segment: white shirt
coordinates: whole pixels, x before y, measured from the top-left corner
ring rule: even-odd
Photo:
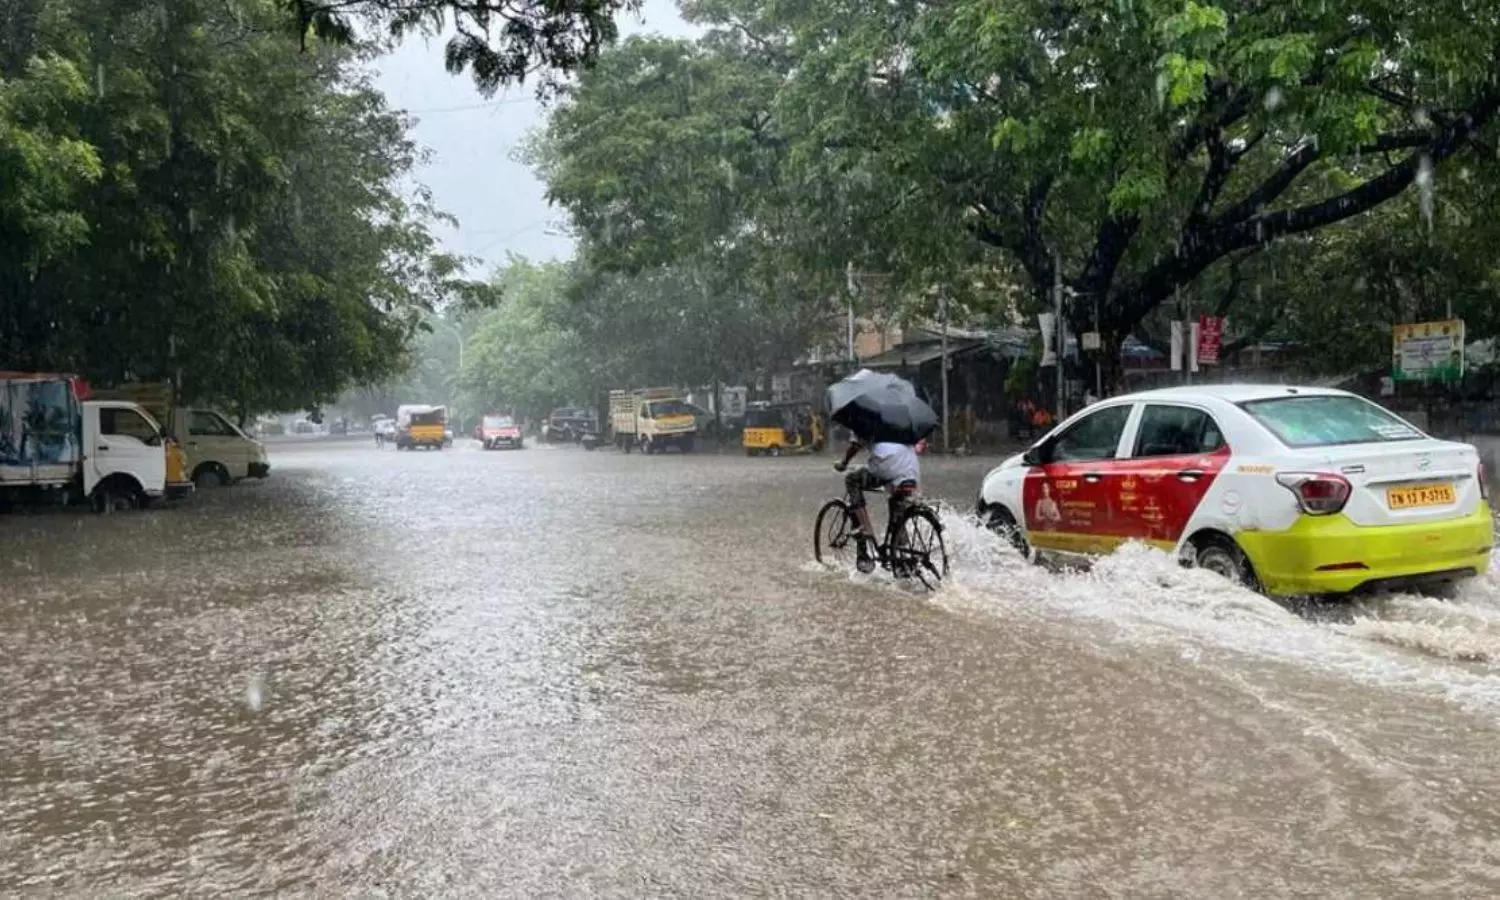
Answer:
[[[878,442],[869,447],[869,471],[884,481],[896,484],[909,480],[919,482],[919,457],[914,447],[904,444],[889,442]]]

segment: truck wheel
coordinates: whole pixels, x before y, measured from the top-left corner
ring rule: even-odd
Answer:
[[[768,452],[770,456],[775,457],[780,457],[782,454],[782,448],[779,446],[775,446],[773,445]]]
[[[102,515],[108,515],[118,511],[126,511],[136,508],[138,504],[136,492],[118,484],[100,485],[93,494],[93,508],[96,513]]]
[[[225,468],[216,463],[204,463],[194,472],[193,479],[196,489],[202,490],[214,487],[228,486],[231,482],[230,475]]]
[[[688,453],[692,452],[695,443],[694,439],[690,437],[683,440],[680,444],[681,453]]]

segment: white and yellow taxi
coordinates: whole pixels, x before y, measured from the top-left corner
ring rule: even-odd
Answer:
[[[1437,586],[1475,575],[1487,569],[1495,535],[1484,474],[1474,446],[1432,438],[1384,408],[1345,391],[1288,386],[1208,385],[1149,391],[1100,401],[1063,422],[1026,451],[1005,461],[985,477],[979,500],[980,516],[1024,551],[1060,557],[1103,555],[1132,540],[1177,552],[1181,558],[1274,595],[1306,595]]]

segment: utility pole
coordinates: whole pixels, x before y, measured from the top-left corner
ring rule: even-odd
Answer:
[[[1063,324],[1063,295],[1060,259],[1060,254],[1054,250],[1054,296],[1057,336],[1056,337],[1056,421],[1061,422],[1065,417],[1065,391],[1064,376],[1065,348],[1064,344],[1066,331]]]
[[[846,263],[846,284],[849,296],[847,303],[847,358],[852,363],[856,358],[854,345],[855,339],[855,323],[853,303],[853,297],[856,291],[856,284],[852,260]]]
[[[942,327],[941,339],[942,391],[942,413],[943,449],[945,453],[951,453],[949,397],[949,324],[947,289],[940,289],[940,304]]]
[[[1102,361],[1104,349],[1100,327],[1099,312],[1099,297],[1096,291],[1093,298],[1094,330],[1098,343],[1095,352],[1096,384],[1095,399],[1100,400],[1104,399],[1104,393],[1102,387]]]
[[[1182,364],[1185,384],[1192,384],[1192,379],[1191,363],[1193,354],[1193,349],[1190,345],[1192,337],[1187,308],[1180,287],[1175,288],[1178,315],[1181,322],[1182,343],[1183,347]]]

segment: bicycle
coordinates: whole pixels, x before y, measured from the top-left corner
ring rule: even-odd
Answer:
[[[890,571],[896,579],[916,578],[928,591],[934,591],[948,574],[949,562],[943,537],[943,528],[935,509],[898,488],[888,502],[889,513],[884,540],[874,548],[880,566]],[[819,563],[849,569],[854,567],[858,546],[859,523],[847,499],[835,498],[826,502],[817,513],[814,540],[815,558]]]

